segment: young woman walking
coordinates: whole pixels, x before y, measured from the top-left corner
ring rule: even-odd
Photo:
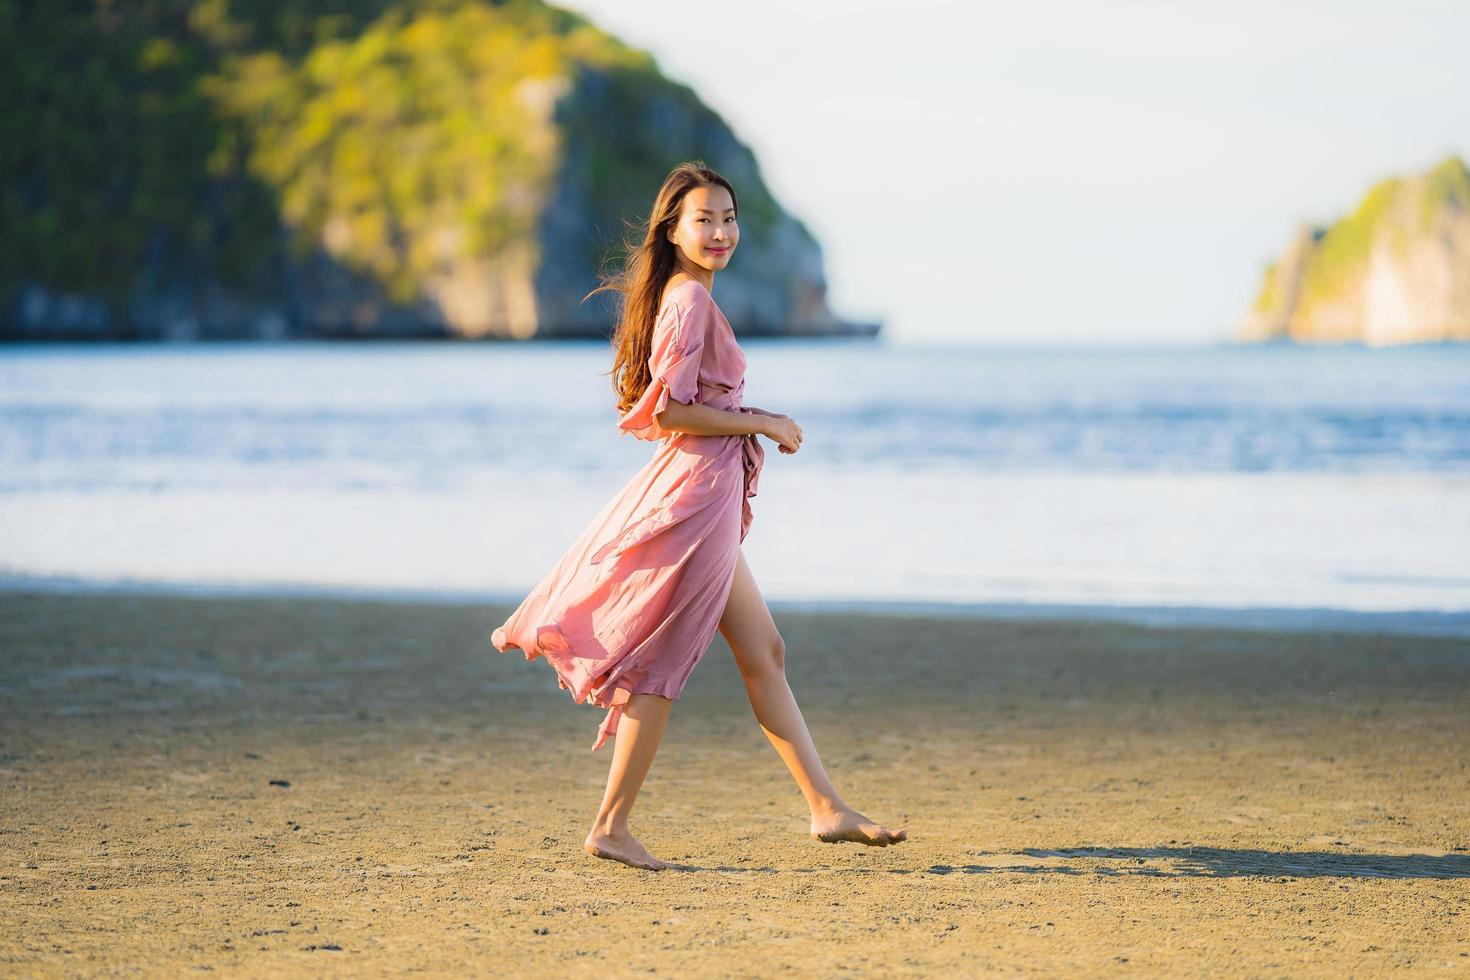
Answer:
[[[800,450],[803,430],[788,416],[742,405],[746,362],[730,325],[711,296],[715,272],[726,267],[739,240],[735,190],[724,177],[697,161],[676,166],[660,187],[641,244],[631,249],[621,276],[592,292],[614,289],[622,294],[613,373],[623,431],[658,444],[652,458],[593,520],[562,558],[490,639],[500,652],[519,647],[528,660],[544,656],[573,697],[608,709],[592,749],[617,735],[605,794],[583,848],[595,856],[657,871],[669,865],[652,856],[629,831],[628,817],[660,742],[671,707],[718,629],[733,651],[757,720],[795,779],[811,811],[811,836],[825,842],[852,841],[881,846],[906,840],[906,830],[882,827],[844,803],[826,774],[784,673],[784,644],[739,548],[753,521],[751,507],[765,455],[757,437],[766,436],[788,455]]]

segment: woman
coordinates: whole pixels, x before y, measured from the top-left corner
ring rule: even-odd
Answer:
[[[784,674],[784,645],[740,550],[752,520],[751,506],[764,456],[757,436],[766,436],[788,455],[800,449],[803,430],[788,416],[742,405],[745,362],[731,327],[712,298],[714,274],[727,266],[739,239],[735,190],[725,178],[696,161],[675,167],[660,187],[642,243],[632,248],[621,276],[592,292],[614,289],[622,294],[613,371],[623,431],[659,443],[651,460],[596,517],[558,563],[491,638],[496,649],[520,648],[528,660],[545,656],[578,704],[588,700],[608,710],[592,749],[617,734],[607,789],[583,848],[595,856],[657,871],[669,865],[652,856],[629,831],[628,817],[661,740],[671,706],[718,629],[734,653],[758,721],[799,785],[811,810],[811,834],[819,840],[885,845],[906,839],[906,831],[881,827],[844,803],[826,775]]]

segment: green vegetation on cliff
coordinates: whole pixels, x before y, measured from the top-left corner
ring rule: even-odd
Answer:
[[[156,0],[49,5],[0,0],[0,273],[0,311],[23,282],[100,298],[121,314],[141,297],[222,289],[246,298],[275,297],[290,289],[288,270],[322,254],[406,307],[448,281],[453,289],[487,280],[499,254],[514,252],[516,269],[535,268],[536,234],[569,140],[578,140],[573,193],[578,225],[617,234],[617,217],[646,198],[673,162],[709,155],[740,184],[742,219],[757,227],[786,221],[744,151],[690,89],[663,78],[652,59],[569,12],[537,0]],[[564,238],[555,243],[567,292],[582,285],[567,269],[596,264]],[[587,71],[599,75],[593,96],[559,102]]]
[[[1331,225],[1320,237],[1302,282],[1301,302],[1305,305],[1331,299],[1342,292],[1346,286],[1365,272],[1373,243],[1380,229],[1382,221],[1396,195],[1399,181],[1392,179],[1381,182],[1370,189],[1353,213]]]
[[[1429,172],[1420,200],[1420,230],[1428,230],[1437,217],[1447,208],[1470,209],[1470,169],[1459,157],[1448,157]]]
[[[335,259],[384,283],[393,299],[411,301],[423,280],[461,257],[494,255],[509,244],[532,238],[555,166],[558,135],[549,115],[553,99],[564,91],[568,74],[581,64],[654,70],[649,59],[568,15],[537,3],[498,7],[476,4],[392,8],[355,37],[322,42],[294,63],[272,51],[228,58],[203,89],[250,133],[249,171],[280,194],[280,213],[292,227],[306,233],[296,240],[303,246],[322,240]]]
[[[56,6],[0,0],[0,226],[5,227],[0,286],[6,293],[22,277],[119,301],[136,285],[150,254],[181,278],[213,277],[244,288],[268,278],[279,259],[278,214],[304,234],[292,241],[298,252],[323,239],[347,265],[374,275],[402,299],[447,242],[481,253],[527,231],[530,200],[548,177],[550,133],[535,117],[528,79],[552,78],[574,61],[655,70],[647,56],[626,48],[573,14],[533,1],[493,4],[219,0]]]
[[[1385,179],[1371,186],[1353,212],[1325,227],[1303,228],[1281,258],[1267,266],[1244,331],[1251,338],[1286,335],[1298,339],[1412,339],[1451,338],[1470,334],[1470,167],[1452,155],[1422,174]]]

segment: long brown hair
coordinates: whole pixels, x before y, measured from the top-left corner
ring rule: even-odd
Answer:
[[[669,241],[666,234],[677,224],[685,195],[696,186],[720,185],[729,192],[738,219],[738,200],[731,182],[699,160],[681,163],[670,171],[659,188],[647,222],[630,225],[635,234],[641,232],[641,241],[625,239],[622,246],[624,256],[621,272],[611,276],[598,275],[602,283],[583,299],[607,290],[618,291],[617,323],[611,338],[616,353],[611,371],[613,388],[618,397],[618,414],[625,414],[642,395],[652,380],[648,365],[651,352],[653,330],[665,286],[676,271],[676,245]]]

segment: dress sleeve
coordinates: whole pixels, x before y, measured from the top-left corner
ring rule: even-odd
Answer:
[[[659,440],[672,433],[657,424],[656,415],[666,407],[670,399],[687,404],[695,403],[698,393],[698,375],[704,344],[707,319],[699,303],[695,302],[688,310],[672,302],[655,325],[652,352],[649,362],[652,378],[646,390],[619,422],[619,428],[645,440]]]

